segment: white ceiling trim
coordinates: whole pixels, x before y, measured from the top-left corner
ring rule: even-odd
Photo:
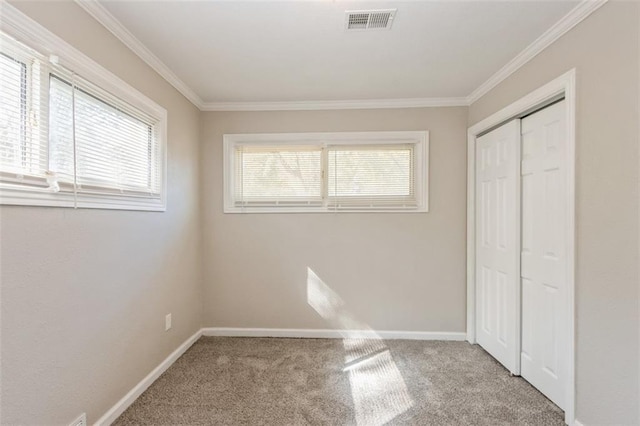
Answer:
[[[470,94],[467,99],[469,105],[475,102],[531,60],[558,39],[606,3],[609,0],[583,0],[566,15],[528,46],[521,52]]]
[[[185,83],[166,65],[155,55],[103,6],[97,0],[76,0],[76,3],[80,6],[100,23],[167,81],[197,107],[201,109],[203,102],[199,95],[194,91]]]
[[[202,111],[265,111],[290,110],[368,109],[467,106],[475,102],[531,60],[546,48],[606,3],[609,0],[584,0],[476,89],[466,97],[387,99],[356,100],[314,101],[242,102],[205,102],[121,23],[96,0],[75,0],[79,5],[112,33],[174,87]]]
[[[354,109],[410,108],[429,107],[441,107],[464,106],[468,105],[466,97],[448,97],[444,98],[421,98],[354,100],[316,101],[310,101],[246,102],[205,102],[202,106],[201,110],[206,111],[273,111],[296,110],[331,110]]]

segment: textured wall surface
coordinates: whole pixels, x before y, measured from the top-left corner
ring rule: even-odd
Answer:
[[[577,256],[576,275],[577,353],[577,418],[586,425],[615,424],[639,424],[639,359],[638,342],[640,321],[638,309],[638,259],[638,200],[639,58],[639,4],[635,2],[609,2],[470,107],[469,125],[477,122],[556,77],[575,67],[577,75],[577,157],[576,172]]]
[[[205,280],[204,321],[205,326],[296,328],[360,328],[365,325],[380,330],[438,331],[459,332],[465,331],[465,277],[466,133],[467,107],[451,108],[327,111],[202,113],[202,154],[201,158]],[[420,213],[224,214],[222,202],[222,135],[228,133],[259,133],[337,131],[379,131],[383,130],[428,130],[430,134],[430,212]],[[309,269],[344,301],[342,324],[328,321],[315,309],[307,291]]]
[[[201,326],[201,290],[198,184],[199,114],[196,108],[91,17],[73,2],[21,2],[14,5],[168,110],[168,207],[165,213],[147,212],[0,206],[2,347],[1,360],[2,424],[67,424],[83,412],[87,412],[89,422],[93,423],[174,350]],[[173,313],[173,329],[164,332],[164,315]]]

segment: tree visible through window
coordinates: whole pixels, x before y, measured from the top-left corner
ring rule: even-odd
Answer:
[[[167,112],[130,88],[123,90],[124,84],[104,71],[96,75],[92,74],[95,64],[83,69],[91,75],[80,75],[51,61],[45,56],[0,32],[0,203],[5,204],[68,206],[154,210],[164,210],[164,125]],[[110,90],[106,90],[89,79],[92,75],[95,79],[108,86]],[[83,57],[67,63],[80,63],[87,59]]]
[[[278,141],[278,135],[259,135],[260,141],[242,141],[235,143],[235,137],[250,139],[252,135],[225,135],[225,142],[230,156],[226,161],[226,172],[229,185],[225,204],[227,211],[285,211],[288,207],[299,211],[362,210],[407,210],[426,211],[426,172],[427,132],[394,132],[394,136],[383,133],[363,134],[361,139],[334,140],[337,136],[323,138],[322,134],[299,134],[300,140],[296,142],[295,135],[280,135],[284,140]]]
[[[343,198],[378,197],[411,197],[413,192],[412,151],[410,147],[402,148],[388,147],[384,148],[373,146],[357,148],[335,148],[330,151],[328,163],[329,170],[328,193],[329,197]]]
[[[83,90],[73,88],[71,84],[55,76],[50,77],[50,167],[62,176],[73,177],[74,171],[74,136],[75,138],[75,162],[77,183],[84,185],[105,186],[113,188],[153,192],[151,148],[153,143],[152,134],[152,126],[116,108]]]
[[[291,201],[298,199],[308,200],[321,197],[321,149],[299,149],[287,147],[257,148],[247,147],[238,150],[238,164],[241,171],[240,182],[236,196],[243,200],[264,201],[268,200]]]

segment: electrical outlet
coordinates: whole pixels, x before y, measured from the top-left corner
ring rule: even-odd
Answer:
[[[165,331],[168,331],[172,326],[172,314],[170,313],[165,316]]]
[[[69,426],[87,426],[86,413],[82,413],[79,417],[72,422]]]

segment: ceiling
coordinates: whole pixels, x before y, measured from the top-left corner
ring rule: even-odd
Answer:
[[[336,1],[100,1],[101,5],[204,102],[273,102],[466,97],[575,7],[578,1]],[[392,30],[345,32],[345,10],[382,9],[397,8]]]

